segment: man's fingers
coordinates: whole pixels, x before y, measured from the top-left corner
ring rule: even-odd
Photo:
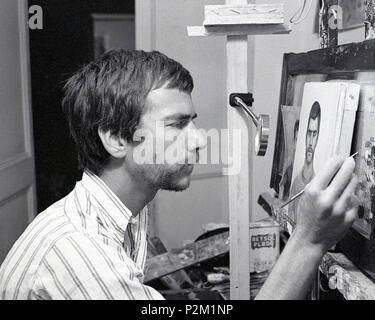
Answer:
[[[356,206],[347,211],[346,213],[344,222],[347,227],[353,226],[352,225],[358,216],[358,206]]]
[[[337,201],[334,207],[334,211],[337,212],[345,212],[358,205],[355,195],[355,192],[358,185],[358,178],[354,175],[352,175],[352,179],[351,179],[349,184],[348,184],[338,200]]]
[[[334,178],[327,188],[326,191],[327,195],[332,198],[335,199],[339,198],[346,188],[348,184],[352,179],[353,172],[355,167],[355,162],[353,158],[347,158]]]
[[[329,184],[334,176],[340,168],[344,162],[344,158],[335,157],[330,159],[326,165],[319,171],[315,177],[310,183],[310,187],[315,190],[324,190]]]

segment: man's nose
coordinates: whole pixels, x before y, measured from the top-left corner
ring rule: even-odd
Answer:
[[[203,131],[203,129],[197,129],[195,126],[195,128],[189,131],[188,142],[188,150],[191,151],[195,150],[202,149],[206,148],[207,145],[206,140],[206,136]]]
[[[308,137],[308,144],[311,145],[312,145],[312,138],[310,134]]]

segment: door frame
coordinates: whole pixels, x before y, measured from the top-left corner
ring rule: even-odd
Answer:
[[[35,218],[36,214],[37,202],[35,186],[35,170],[33,136],[32,113],[31,81],[30,62],[30,51],[28,27],[28,0],[17,0],[18,12],[18,19],[19,37],[21,82],[23,119],[25,148],[24,152],[0,162],[0,180],[9,182],[8,184],[0,186],[0,203],[2,204],[12,199],[12,196],[27,190],[28,219],[30,223]]]

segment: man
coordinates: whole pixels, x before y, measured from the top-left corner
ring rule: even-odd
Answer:
[[[315,175],[314,166],[314,159],[315,151],[318,141],[320,129],[321,115],[321,108],[319,102],[314,102],[310,111],[307,128],[305,142],[305,159],[304,164],[301,170],[295,178],[293,182],[292,187],[290,193],[290,197],[295,195],[304,189],[309,182],[313,179]],[[293,221],[297,222],[297,214],[299,202],[299,199],[297,199],[289,205],[289,215],[293,220]]]
[[[189,186],[193,163],[197,161],[199,149],[204,147],[205,142],[194,123],[196,112],[190,96],[193,88],[193,81],[188,71],[178,63],[157,52],[115,50],[110,52],[77,72],[66,84],[63,107],[68,119],[73,139],[76,143],[80,162],[84,170],[82,179],[70,194],[53,205],[35,219],[11,249],[0,270],[0,298],[5,299],[163,299],[158,292],[142,283],[146,251],[147,204],[160,189],[182,191]],[[352,176],[354,167],[353,160],[346,161],[335,159],[330,163],[306,193],[303,210],[309,212],[286,247],[280,260],[260,294],[259,298],[295,299],[303,297],[307,291],[322,255],[332,243],[337,241],[351,224],[356,213],[351,197],[357,181]],[[152,145],[152,163],[140,163],[141,154],[150,150]],[[174,160],[166,155],[170,148],[176,151]],[[161,128],[165,131],[164,136],[155,131]],[[333,175],[338,171],[335,179],[328,185]],[[171,140],[167,136],[178,137]]]

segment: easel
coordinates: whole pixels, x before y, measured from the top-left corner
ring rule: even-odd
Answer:
[[[226,0],[226,6],[206,6],[204,26],[188,27],[188,36],[206,36],[223,35],[227,37],[226,47],[227,87],[228,98],[232,92],[248,93],[248,35],[273,34],[288,33],[292,30],[283,23],[283,7],[279,5],[249,5],[246,0]],[[244,113],[229,106],[227,101],[227,121],[229,133],[234,130],[241,130],[241,170],[240,174],[228,176],[228,185],[230,232],[230,294],[232,300],[250,300],[249,240],[249,218],[251,207],[251,191],[252,175],[251,171],[253,159],[253,155],[248,149],[253,140],[252,130],[249,126],[249,119]],[[229,136],[228,143],[228,152],[232,152],[233,142]]]

